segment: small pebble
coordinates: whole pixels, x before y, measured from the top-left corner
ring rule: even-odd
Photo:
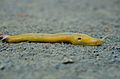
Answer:
[[[5,68],[4,64],[3,66],[2,64],[0,67],[0,70],[4,70]]]
[[[74,62],[72,59],[64,58],[62,64],[73,64]]]
[[[120,48],[116,48],[117,51],[120,52]]]

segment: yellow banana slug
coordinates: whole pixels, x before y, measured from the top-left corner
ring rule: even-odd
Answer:
[[[102,45],[105,38],[102,39],[94,38],[85,34],[77,33],[61,33],[51,34],[37,33],[28,33],[24,34],[12,35],[5,35],[1,33],[0,34],[0,38],[1,40],[9,43],[13,43],[26,42],[41,42],[45,43],[43,42],[50,43],[58,43],[60,42],[67,43],[65,42],[70,43],[74,45],[91,45],[93,46]]]

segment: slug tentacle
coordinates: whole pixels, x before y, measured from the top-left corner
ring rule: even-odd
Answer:
[[[109,37],[111,34],[109,34],[105,36],[100,40],[105,41],[105,39]]]

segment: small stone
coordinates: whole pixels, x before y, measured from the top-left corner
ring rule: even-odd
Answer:
[[[117,51],[120,52],[120,48],[116,48]]]
[[[4,70],[5,68],[5,66],[4,65],[0,65],[0,70]]]
[[[64,58],[62,63],[65,64],[73,64],[74,62],[72,59]]]
[[[97,56],[99,56],[99,54],[94,55]]]

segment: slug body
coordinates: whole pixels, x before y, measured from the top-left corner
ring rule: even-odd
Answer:
[[[67,43],[65,42],[70,43],[74,45],[94,45],[92,46],[102,45],[103,41],[104,40],[100,39],[94,38],[85,34],[73,33],[67,33],[69,34],[63,33],[49,34],[42,34],[32,33],[28,33],[26,34],[13,35],[9,36],[9,35],[5,37],[5,35],[2,36],[5,42],[12,43],[27,42],[25,41],[32,42],[39,42],[54,43],[62,42]]]

